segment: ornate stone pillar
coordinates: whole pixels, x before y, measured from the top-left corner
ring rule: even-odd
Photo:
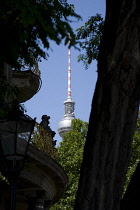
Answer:
[[[4,64],[4,75],[6,78],[8,82],[9,80],[9,84],[11,82],[12,72],[11,66],[5,63]]]
[[[44,210],[44,200],[43,199],[39,199],[36,201],[35,210]]]
[[[44,210],[49,210],[49,209],[52,205],[52,201],[50,200],[45,200]]]
[[[37,191],[36,194],[36,199],[35,210],[48,210],[51,205],[51,201],[48,199],[45,191]]]

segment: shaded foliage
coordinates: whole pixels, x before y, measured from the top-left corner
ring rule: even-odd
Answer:
[[[81,49],[84,50],[85,53],[79,55],[78,57],[78,61],[82,61],[86,69],[88,68],[89,64],[91,64],[92,60],[97,60],[98,58],[100,41],[102,34],[102,28],[104,23],[103,19],[100,14],[96,14],[96,16],[91,16],[87,22],[82,26],[76,30],[77,32],[77,38],[80,42],[79,43]]]
[[[50,47],[50,40],[56,41],[56,44],[60,44],[61,40],[65,38],[65,43],[67,43],[67,34],[70,33],[72,38],[71,44],[74,45],[75,43],[75,36],[71,27],[69,24],[70,22],[69,18],[71,17],[80,18],[74,11],[71,6],[67,2],[66,0],[7,0],[5,1],[1,1],[0,6],[0,26],[1,30],[0,37],[0,43],[1,47],[0,56],[0,65],[2,66],[4,62],[9,64],[13,67],[20,68],[17,58],[24,59],[25,63],[33,65],[34,61],[34,58],[38,59],[43,58],[47,58],[47,51]]]
[[[12,101],[16,99],[14,98],[20,98],[20,93],[17,87],[13,85],[9,84],[9,83],[6,79],[2,78],[0,78],[0,118],[5,118],[7,115],[11,104],[9,104],[9,101]]]
[[[43,127],[38,124],[36,124],[35,129],[35,131],[32,137],[32,141],[31,142],[33,146],[47,154],[54,159],[57,159],[58,155],[57,150],[53,145],[52,142],[53,140],[51,134],[44,129]]]

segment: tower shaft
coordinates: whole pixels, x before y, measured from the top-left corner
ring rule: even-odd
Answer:
[[[68,49],[68,98],[71,98],[71,58],[70,45],[70,37],[69,35]]]
[[[58,131],[60,136],[62,137],[62,134],[70,130],[71,130],[71,121],[75,118],[74,111],[74,107],[75,103],[73,100],[72,102],[71,86],[71,59],[70,42],[70,35],[68,35],[69,40],[68,43],[68,88],[67,99],[68,100],[64,101],[64,105],[65,111],[63,119],[59,122],[58,127]]]

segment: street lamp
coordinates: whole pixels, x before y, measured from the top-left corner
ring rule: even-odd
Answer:
[[[15,106],[14,108],[9,114],[7,118],[8,119],[0,120],[0,146],[2,165],[2,171],[4,175],[8,178],[10,186],[10,210],[15,210],[16,202],[16,187],[17,181],[21,171],[24,167],[25,162],[27,157],[27,151],[31,138],[32,133],[34,129],[35,122],[35,118],[34,120],[30,119],[22,113],[24,112]]]

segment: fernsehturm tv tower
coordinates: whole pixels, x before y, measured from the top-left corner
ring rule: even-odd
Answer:
[[[67,99],[68,100],[64,101],[64,107],[65,111],[63,119],[59,122],[58,127],[58,132],[61,137],[62,137],[62,134],[70,130],[71,130],[71,121],[75,118],[74,111],[75,102],[73,100],[72,102],[71,86],[71,60],[70,43],[70,36],[69,34],[68,49],[68,90]]]

